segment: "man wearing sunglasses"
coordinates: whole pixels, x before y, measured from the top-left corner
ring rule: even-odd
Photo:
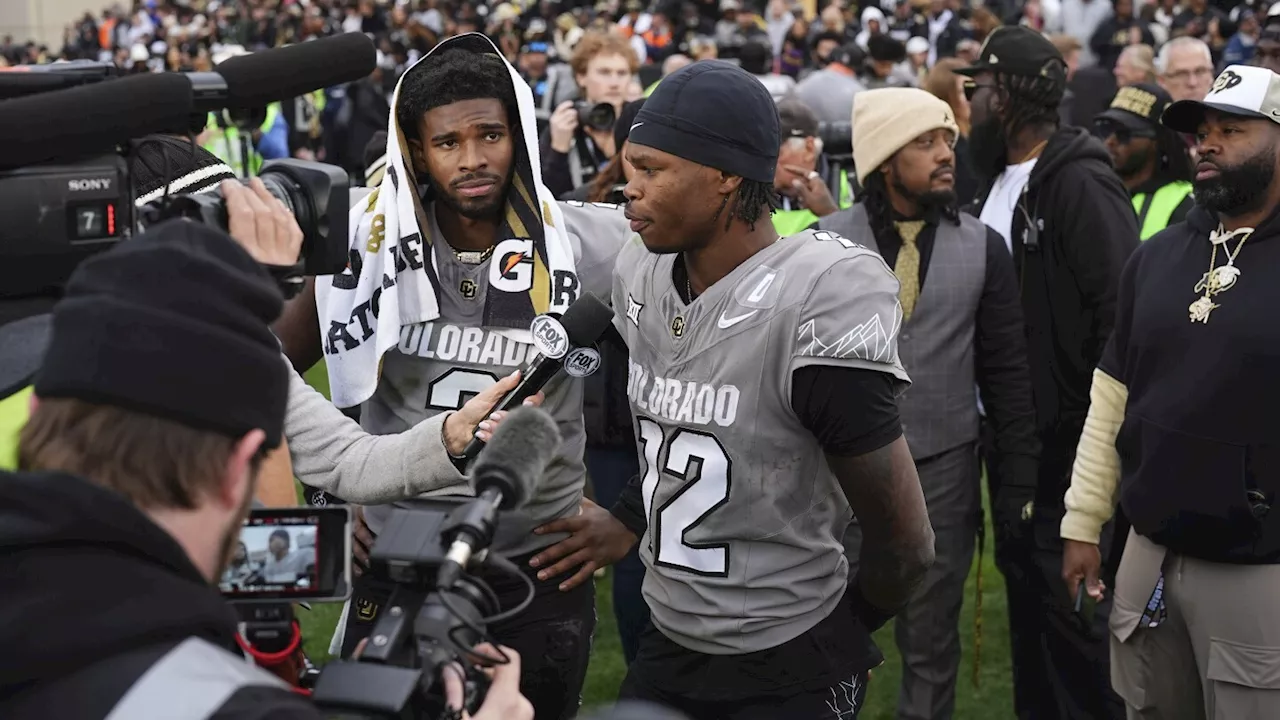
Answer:
[[[1019,277],[1041,453],[1034,504],[1029,510],[1029,527],[1018,533],[996,533],[996,562],[1006,576],[1017,716],[1026,719],[1101,720],[1124,717],[1123,703],[1110,689],[1106,642],[1108,605],[1083,614],[1074,611],[1073,591],[1062,583],[1057,570],[1063,547],[1058,531],[1075,451],[1088,409],[1090,378],[1112,329],[1117,288],[1124,263],[1138,244],[1138,229],[1129,193],[1115,173],[1105,148],[1083,128],[1060,127],[1058,110],[1066,85],[1066,64],[1060,52],[1043,36],[1023,26],[1004,26],[989,34],[974,65],[955,71],[972,79],[970,155],[978,174],[986,179],[978,217],[1005,239]],[[1003,479],[990,444],[985,443],[989,485],[998,489]]]
[[[1132,195],[1140,229],[1140,239],[1144,240],[1167,227],[1182,221],[1194,203],[1191,193],[1192,168],[1185,143],[1178,134],[1159,125],[1160,116],[1173,99],[1155,84],[1141,84],[1121,88],[1108,109],[1094,119],[1095,135],[1103,141],[1112,158],[1116,171]]]

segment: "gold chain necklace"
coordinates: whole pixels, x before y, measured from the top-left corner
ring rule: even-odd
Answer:
[[[1220,224],[1218,229],[1210,234],[1210,240],[1212,247],[1211,257],[1208,270],[1195,285],[1194,292],[1203,294],[1190,304],[1188,308],[1190,322],[1206,324],[1212,311],[1220,305],[1212,301],[1213,297],[1233,287],[1237,282],[1242,272],[1233,264],[1244,244],[1253,232],[1253,228],[1241,228],[1227,233]],[[1216,267],[1216,258],[1219,246],[1225,247],[1226,243],[1237,235],[1242,236],[1234,251],[1226,250],[1227,263],[1220,267]]]

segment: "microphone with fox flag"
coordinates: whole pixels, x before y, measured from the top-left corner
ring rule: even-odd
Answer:
[[[489,547],[496,525],[497,511],[519,508],[536,492],[536,488],[561,441],[557,425],[548,413],[538,408],[520,407],[510,413],[493,434],[491,441],[477,459],[471,474],[471,482],[478,498],[459,509],[457,519],[451,521],[449,531],[453,538],[445,559],[439,570],[436,588],[449,588],[456,582],[470,561],[472,555]]]
[[[522,371],[520,383],[487,412],[503,410],[508,411],[520,407],[524,400],[537,393],[569,362],[574,361],[576,353],[595,344],[610,326],[613,318],[613,310],[589,292],[585,292],[569,306],[559,320],[546,315],[537,316],[531,326],[532,339],[540,354]],[[473,438],[461,455],[464,460],[474,459],[486,443],[478,438]],[[599,365],[599,355],[595,354],[595,365]],[[594,365],[588,371],[595,371]]]

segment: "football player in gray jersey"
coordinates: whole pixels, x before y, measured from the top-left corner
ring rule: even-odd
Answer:
[[[506,65],[480,35],[450,39],[405,74],[394,113],[419,180],[422,203],[419,226],[424,252],[432,253],[440,314],[435,321],[402,326],[398,345],[383,356],[375,394],[361,407],[360,424],[374,434],[400,433],[439,413],[456,411],[469,399],[532,358],[534,346],[485,321],[492,280],[510,281],[533,266],[520,262],[522,255],[494,249],[506,236],[501,235],[519,195],[526,199],[519,211],[529,224],[541,213],[524,192],[532,172],[526,148],[533,128],[521,127],[514,88]],[[577,711],[594,627],[594,597],[590,583],[569,594],[558,592],[558,577],[536,582],[537,596],[525,613],[489,628],[495,640],[518,651],[524,662],[523,694],[534,704],[539,718],[570,718]],[[562,375],[545,386],[543,408],[556,419],[563,442],[533,494],[520,510],[502,514],[493,548],[526,569],[530,555],[564,536],[534,536],[533,527],[578,513],[585,480],[582,381]],[[564,305],[585,291],[608,298],[616,254],[631,233],[618,206],[560,204],[574,260],[573,273],[555,271],[549,279],[552,292],[566,294]],[[343,643],[344,655],[366,637],[391,589],[364,575],[356,584]],[[390,510],[389,506],[363,508],[364,526],[357,529],[358,544],[370,544]],[[487,578],[507,608],[523,599],[524,585],[502,577]],[[470,494],[465,482],[431,494]],[[296,367],[319,357],[300,358],[290,353]]]
[[[643,471],[611,515],[594,511],[550,525],[575,534],[534,560],[610,562],[639,538],[652,621],[623,685],[622,696],[664,703],[697,718],[856,718],[865,694],[867,671],[882,660],[868,636],[903,606],[933,560],[933,538],[920,485],[898,420],[895,396],[909,381],[898,360],[896,334],[901,321],[897,280],[878,254],[830,233],[806,231],[780,240],[769,219],[779,135],[778,113],[768,93],[753,77],[727,62],[696,63],[665,78],[635,119],[626,156],[636,171],[625,189],[631,225],[642,241],[628,244],[617,260],[613,292],[616,324],[631,350],[629,389]],[[858,576],[850,579],[841,538],[855,514],[865,535]]]

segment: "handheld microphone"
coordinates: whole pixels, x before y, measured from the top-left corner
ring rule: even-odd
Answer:
[[[14,169],[62,158],[79,157],[103,151],[132,139],[187,126],[195,108],[191,81],[181,74],[140,74],[109,81],[7,100],[0,104],[0,136],[6,139],[6,150],[0,154],[0,169]]]
[[[521,407],[522,402],[542,389],[573,357],[577,349],[585,349],[597,342],[608,328],[613,318],[613,310],[589,292],[585,292],[565,310],[558,322],[549,316],[538,316],[531,325],[534,342],[540,354],[522,371],[520,383],[488,411],[511,410]],[[469,460],[476,457],[486,443],[474,437],[464,450],[462,457]]]
[[[548,413],[537,408],[520,407],[509,414],[496,430],[488,447],[479,457],[471,474],[473,486],[478,497],[455,512],[446,531],[454,536],[437,578],[437,588],[444,589],[453,586],[475,553],[485,550],[492,540],[498,510],[510,510],[522,506],[534,492],[561,441],[557,425]]]

